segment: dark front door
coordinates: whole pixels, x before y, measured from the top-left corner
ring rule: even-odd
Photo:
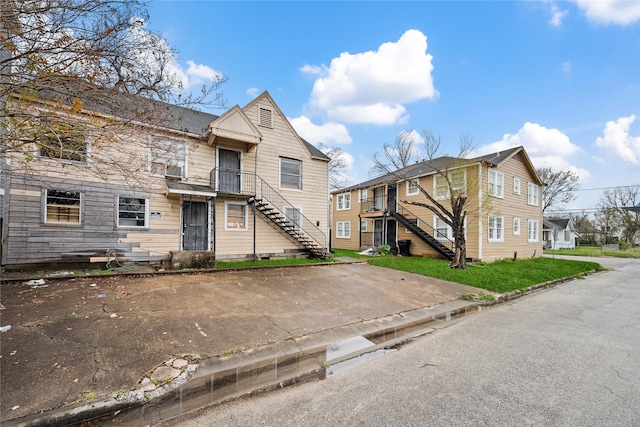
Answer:
[[[398,247],[397,246],[397,236],[396,232],[397,230],[396,221],[394,220],[387,220],[387,241],[386,243],[392,248]]]
[[[394,185],[389,185],[388,189],[387,204],[387,209],[391,212],[395,212],[396,210],[397,195],[396,186]]]
[[[375,247],[382,245],[384,241],[384,223],[382,219],[378,219],[380,220],[374,220],[374,243],[373,241]]]
[[[205,202],[184,201],[182,205],[183,238],[182,249],[187,251],[192,250],[208,250],[209,245],[208,230],[208,204]]]
[[[241,187],[241,154],[237,151],[223,149],[219,149],[218,154],[218,176],[219,182],[218,191],[228,193],[239,194]]]

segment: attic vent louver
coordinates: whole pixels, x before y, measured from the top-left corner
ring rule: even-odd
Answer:
[[[259,125],[262,126],[271,128],[272,126],[272,110],[264,108],[260,108],[259,111]]]

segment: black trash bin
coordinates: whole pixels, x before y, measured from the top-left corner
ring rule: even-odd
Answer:
[[[398,240],[398,242],[399,252],[401,256],[410,256],[410,248],[411,240]]]

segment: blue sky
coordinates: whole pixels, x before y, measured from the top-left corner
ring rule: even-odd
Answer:
[[[604,188],[640,184],[640,1],[544,1],[394,1],[304,1],[151,1],[149,8],[151,18],[147,26],[163,35],[180,54],[176,68],[182,73],[186,85],[196,88],[217,72],[230,78],[221,88],[230,105],[243,106],[267,89],[301,136],[313,143],[341,147],[349,166],[345,173],[351,185],[368,179],[374,153],[404,131],[419,133],[427,129],[443,137],[442,154],[456,155],[461,133],[472,135],[477,155],[523,144],[536,167],[570,168],[580,175],[583,189],[566,209],[594,208]]]

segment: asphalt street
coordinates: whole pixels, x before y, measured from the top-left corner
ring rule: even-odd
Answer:
[[[485,310],[478,315],[435,331],[396,351],[322,381],[295,386],[225,404],[168,424],[188,427],[218,425],[235,426],[389,426],[394,425],[417,426],[511,426],[515,425],[550,426],[640,426],[640,279],[640,260],[601,258],[596,261],[615,270],[603,272]]]

